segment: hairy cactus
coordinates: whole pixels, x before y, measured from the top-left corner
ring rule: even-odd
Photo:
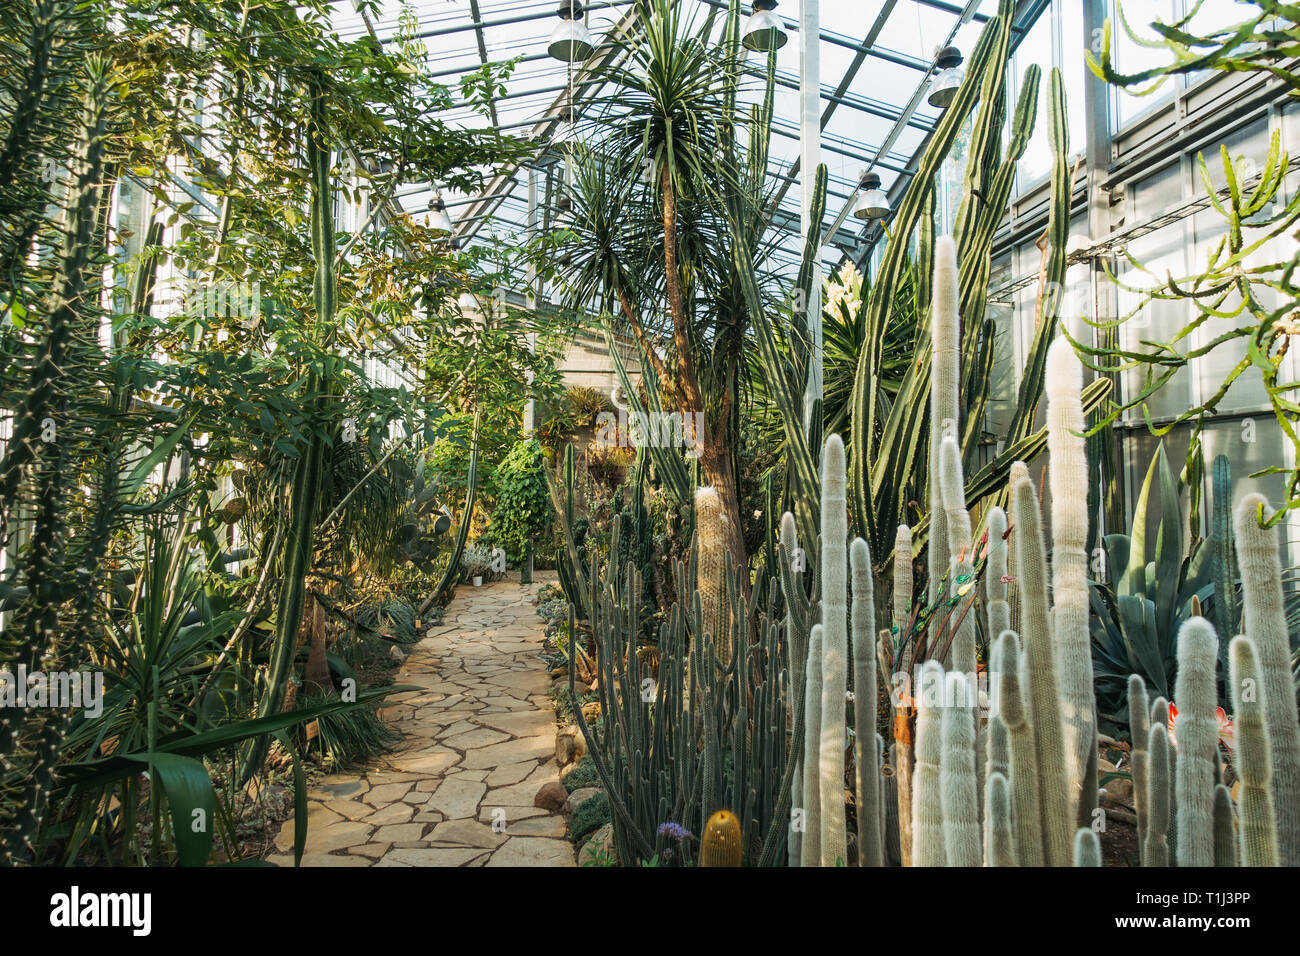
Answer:
[[[985,581],[988,625],[988,634],[994,637],[1011,628],[1010,609],[1007,599],[1008,589],[1006,578],[1008,574],[1007,551],[1007,517],[1002,508],[994,506],[989,510],[987,522],[988,538],[988,552]]]
[[[1234,710],[1236,742],[1236,768],[1239,779],[1238,811],[1239,823],[1240,863],[1244,867],[1277,866],[1280,861],[1277,820],[1275,811],[1271,749],[1271,731],[1268,719],[1268,690],[1263,681],[1256,644],[1253,638],[1238,635],[1230,644],[1230,688]],[[1294,801],[1296,795],[1292,792],[1286,799]]]
[[[1213,813],[1214,817],[1214,866],[1219,867],[1232,867],[1237,865],[1237,844],[1235,830],[1235,822],[1231,791],[1223,784],[1216,784],[1214,791]]]
[[[979,794],[975,765],[975,731],[973,719],[974,689],[965,673],[957,671],[947,674],[941,721],[940,793],[945,856],[948,866],[980,866],[982,861],[978,804]]]
[[[834,866],[847,860],[843,790],[846,713],[848,621],[847,582],[847,518],[844,447],[839,436],[832,434],[825,441],[822,465],[821,544],[819,568],[822,588],[822,666],[819,749],[820,781],[821,865]]]
[[[727,517],[721,495],[714,487],[700,487],[696,493],[695,502],[697,545],[696,572],[705,632],[711,637],[719,663],[724,665],[731,659],[730,644],[729,602],[727,597],[726,562],[728,543]]]
[[[1017,533],[1016,554],[1024,633],[1025,673],[1031,675],[1029,710],[1040,782],[1042,835],[1046,861],[1049,866],[1069,866],[1072,856],[1071,841],[1076,811],[1068,776],[1049,612],[1045,556],[1037,496],[1033,483],[1026,473],[1012,485],[1013,514]]]
[[[910,866],[913,841],[912,828],[912,790],[913,756],[910,715],[906,713],[894,713],[894,740],[892,755],[895,776],[900,854],[903,866]],[[905,525],[899,525],[895,540],[893,621],[895,629],[901,640],[905,638],[909,624],[913,599],[913,547],[910,529]],[[886,673],[886,689],[893,699],[893,673]]]
[[[1022,669],[1018,638],[1013,631],[1006,631],[1000,637],[994,651],[1001,664],[999,698],[1001,718],[1007,732],[1010,767],[1011,805],[1014,847],[1017,861],[1022,866],[1040,866],[1044,863],[1038,774],[1034,740],[1022,691]]]
[[[906,525],[899,525],[896,533],[894,552],[893,600],[892,617],[895,630],[901,636],[907,629],[912,609],[913,593],[913,546],[910,528]]]
[[[1048,349],[1045,388],[1047,400],[1047,441],[1050,458],[1049,483],[1051,494],[1053,637],[1061,698],[1065,754],[1070,785],[1076,797],[1078,825],[1086,825],[1096,804],[1096,717],[1089,623],[1089,599],[1086,544],[1088,529],[1087,496],[1080,493],[1079,482],[1086,479],[1088,469],[1082,400],[1082,367],[1067,339],[1059,338]]]
[[[791,512],[785,512],[781,520],[779,546],[780,558],[779,573],[786,611],[785,632],[789,644],[791,689],[788,718],[793,728],[795,720],[795,713],[804,697],[808,648],[808,600],[802,585],[802,561],[798,546],[795,520]],[[796,739],[790,744],[795,750],[795,769],[791,786],[791,807],[804,807],[802,795],[803,787],[802,758],[804,741]],[[801,864],[802,829],[790,828],[788,835],[788,848],[787,857],[789,865],[797,866]],[[805,728],[811,715],[805,711]],[[805,729],[805,740],[809,732]]]
[[[994,771],[988,774],[985,791],[985,865],[992,867],[1008,867],[1017,865],[1014,843],[1010,795],[1007,779],[1003,773]]]
[[[883,754],[871,752],[870,742],[880,740],[875,732],[877,691],[874,626],[875,612],[869,549],[865,540],[858,538],[853,541],[849,551],[852,582],[851,626],[853,647],[854,707],[858,860],[860,866],[878,866],[883,865],[880,798],[881,779],[878,769]],[[878,746],[883,751],[883,741]]]
[[[912,865],[917,866],[944,866],[946,861],[941,794],[940,765],[942,750],[942,709],[944,689],[944,673],[941,665],[934,660],[923,663],[919,672],[916,699],[917,706],[915,764],[913,775],[913,797],[912,822],[913,836]]]
[[[822,859],[820,840],[821,833],[820,756],[822,685],[822,655],[823,627],[817,623],[810,633],[804,684],[805,706],[805,727],[802,770],[803,784],[801,794],[804,819],[800,860],[802,866],[820,866]]]
[[[740,820],[729,810],[719,810],[709,818],[701,835],[699,862],[700,867],[738,867],[742,865],[743,851]]]
[[[929,482],[930,522],[928,552],[929,604],[938,604],[940,584],[946,577],[950,560],[947,519],[940,479],[941,468],[933,466],[940,461],[940,450],[943,437],[960,435],[959,397],[961,332],[960,328],[958,268],[956,243],[951,236],[941,236],[934,243],[934,274],[931,303],[931,367],[929,460],[931,464]]]
[[[960,598],[967,589],[973,588],[973,562],[971,521],[965,505],[963,473],[960,448],[955,436],[946,436],[941,441],[938,461],[939,481],[945,513],[949,548],[949,562],[948,575],[951,598]],[[974,614],[963,614],[964,600],[954,612],[960,618],[952,644],[953,669],[972,676],[976,672],[975,639],[976,624]]]
[[[1137,674],[1131,674],[1128,680],[1127,691],[1130,721],[1132,789],[1135,813],[1137,820],[1137,835],[1140,855],[1143,846],[1147,814],[1146,793],[1147,742],[1149,733],[1149,702],[1144,678]]]
[[[1165,867],[1169,865],[1168,836],[1170,813],[1170,766],[1167,722],[1153,721],[1149,733],[1147,751],[1147,804],[1149,811],[1143,850],[1143,865],[1147,867]]]
[[[1102,866],[1100,841],[1097,833],[1089,827],[1081,827],[1076,831],[1073,848],[1073,866],[1078,867],[1098,867]]]
[[[1217,759],[1218,724],[1215,713],[1216,703],[1215,672],[1218,641],[1212,626],[1205,618],[1193,617],[1184,623],[1178,634],[1178,667],[1175,690],[1178,709],[1175,725],[1175,735],[1179,750],[1175,777],[1177,860],[1180,866],[1212,866],[1214,862],[1214,766]]]
[[[1272,794],[1278,834],[1278,862],[1284,866],[1300,866],[1300,747],[1300,725],[1290,660],[1290,649],[1282,591],[1277,531],[1260,527],[1258,515],[1268,519],[1272,513],[1263,497],[1252,493],[1241,498],[1235,516],[1236,549],[1243,590],[1243,631],[1254,642],[1267,724],[1272,772]]]

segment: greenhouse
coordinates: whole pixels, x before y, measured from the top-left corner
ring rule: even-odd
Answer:
[[[1300,7],[1262,0],[0,0],[0,859],[34,879],[73,868],[312,867],[1300,867],[1300,152]],[[35,903],[55,926],[108,926],[64,872]]]

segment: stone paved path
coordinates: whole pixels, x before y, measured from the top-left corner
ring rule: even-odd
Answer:
[[[508,579],[478,588],[461,587],[446,610],[444,624],[430,630],[401,668],[396,683],[419,686],[420,690],[391,696],[381,713],[406,735],[406,741],[363,773],[329,775],[309,793],[308,833],[303,866],[575,866],[562,817],[532,805],[540,786],[559,779],[549,675],[538,655],[543,638],[541,621],[535,613],[537,583],[526,587]],[[269,861],[292,867],[293,819],[284,823]]]

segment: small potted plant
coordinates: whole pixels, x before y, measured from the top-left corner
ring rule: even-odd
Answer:
[[[485,576],[491,568],[493,559],[492,550],[482,543],[476,543],[465,550],[461,559],[462,578],[470,581],[474,587],[481,587]]]

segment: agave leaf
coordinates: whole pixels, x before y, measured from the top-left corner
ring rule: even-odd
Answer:
[[[149,764],[151,780],[161,786],[168,802],[178,857],[182,866],[205,866],[211,850],[216,799],[209,775],[202,761],[191,757],[156,752],[128,756],[129,760]]]

